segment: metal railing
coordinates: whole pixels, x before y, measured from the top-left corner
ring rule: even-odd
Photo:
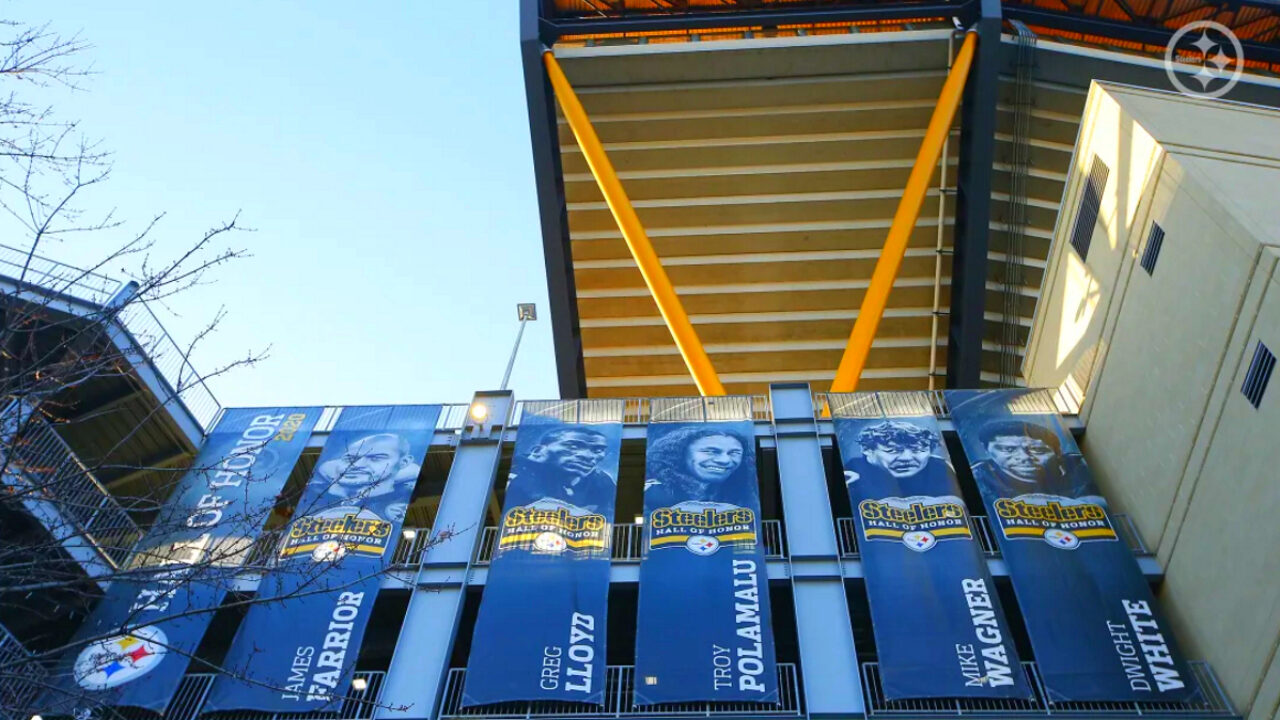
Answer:
[[[1236,713],[1208,663],[1196,661],[1190,663],[1193,679],[1200,692],[1195,700],[1187,702],[1122,702],[1092,701],[1048,702],[1046,689],[1035,663],[1022,663],[1023,669],[1035,696],[1031,699],[927,699],[890,701],[885,699],[878,666],[876,662],[862,663],[862,675],[867,717],[890,717],[951,716],[982,717],[1021,716],[1159,717],[1237,717]]]
[[[385,677],[385,671],[358,671],[354,673],[352,688],[347,691],[348,697],[337,710],[331,712],[295,713],[277,713],[248,710],[222,712],[209,716],[221,720],[297,720],[301,718],[310,718],[332,720],[370,720],[374,715]],[[203,708],[215,677],[214,673],[195,673],[184,676],[163,714],[164,720],[195,720],[204,712]],[[120,714],[127,720],[154,720],[157,716],[149,711],[133,708],[120,708]],[[363,684],[363,689],[356,688]]]
[[[742,716],[751,717],[803,716],[799,674],[795,664],[780,662],[777,666],[779,683],[779,704],[692,702],[635,707],[635,679],[634,666],[608,666],[604,684],[604,706],[565,702],[513,702],[463,708],[462,700],[466,668],[450,668],[439,718],[550,718],[573,717],[589,718]]]
[[[614,524],[612,531],[611,560],[623,562],[638,562],[644,557],[644,525],[638,523]],[[785,536],[781,520],[767,519],[761,522],[761,541],[764,547],[766,559],[782,559],[786,557]],[[475,557],[475,565],[486,565],[492,562],[498,531],[497,526],[485,526]]]
[[[1110,515],[1115,528],[1121,539],[1131,549],[1135,556],[1148,556],[1152,554],[1140,537],[1131,518],[1127,514],[1118,513]],[[970,515],[969,519],[971,528],[985,555],[989,557],[999,557],[1001,553],[994,536],[988,516],[982,515]],[[837,521],[838,540],[842,557],[855,558],[860,556],[858,545],[858,535],[855,520],[851,517],[839,517]]]
[[[30,708],[36,701],[47,681],[49,672],[5,627],[0,626],[0,667],[8,668],[0,674],[0,708]]]
[[[127,302],[117,318],[120,327],[124,328],[167,385],[173,397],[177,397],[200,426],[207,430],[222,407],[190,362],[186,353],[171,337],[144,301],[134,298]],[[125,283],[102,275],[8,246],[0,245],[0,274],[17,282],[25,274],[21,284],[98,306],[104,305],[118,293]]]
[[[422,556],[430,542],[431,528],[403,527],[387,567],[399,568],[416,566],[421,563]],[[274,564],[274,560],[285,528],[277,528],[263,533],[255,541],[247,556],[245,564],[246,568],[265,569]]]
[[[1079,414],[1082,399],[1065,388],[1044,388],[1024,399],[1029,403],[1039,405],[1039,410],[1048,413],[1055,412],[1063,416],[1074,416]],[[929,390],[925,391],[905,391],[900,394],[919,393],[926,396],[935,416],[939,419],[946,419],[951,417],[950,408],[946,399],[944,390]],[[816,417],[822,418],[828,402],[828,393],[816,391],[813,395],[813,403]]]
[[[77,536],[85,538],[115,567],[120,567],[142,535],[140,528],[117,501],[79,460],[67,444],[42,417],[26,411],[23,402],[15,401],[8,406],[0,419],[0,432],[7,446],[8,456],[0,459],[4,466],[6,481],[19,496],[27,492],[34,498],[51,504],[67,522],[68,527],[46,528],[58,542]]]

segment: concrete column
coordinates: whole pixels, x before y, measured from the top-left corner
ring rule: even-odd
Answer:
[[[486,406],[488,415],[479,422],[470,414],[464,427],[442,496],[433,530],[433,545],[425,552],[416,580],[375,714],[377,719],[417,720],[435,717],[453,648],[457,627],[465,599],[465,588],[478,545],[482,537],[488,499],[491,494],[501,456],[503,436],[510,419],[514,404],[511,391],[476,393],[471,406]]]
[[[777,383],[770,387],[779,478],[790,566],[806,707],[810,717],[845,717],[864,714],[864,698],[847,602],[834,518],[829,498],[811,392],[808,383]]]

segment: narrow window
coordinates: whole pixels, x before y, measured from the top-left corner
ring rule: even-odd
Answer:
[[[1273,370],[1276,364],[1276,359],[1274,355],[1262,342],[1258,341],[1252,361],[1245,377],[1242,392],[1249,401],[1255,408],[1259,408]]]
[[[1153,223],[1149,235],[1146,246],[1141,258],[1141,267],[1146,271],[1149,276],[1153,275],[1154,270],[1162,245],[1165,233],[1158,223]]]
[[[1109,175],[1109,167],[1096,155],[1092,161],[1089,175],[1086,179],[1076,216],[1070,242],[1082,260],[1086,260],[1093,234],[1098,218],[1101,200]]]

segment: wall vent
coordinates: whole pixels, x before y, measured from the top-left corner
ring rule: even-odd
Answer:
[[[1276,363],[1276,358],[1263,342],[1258,341],[1255,352],[1248,370],[1242,388],[1242,392],[1255,409],[1259,408]]]
[[[1084,185],[1071,236],[1070,243],[1082,260],[1086,260],[1093,234],[1099,215],[1101,199],[1109,176],[1109,167],[1098,157],[1094,155],[1089,173]]]
[[[1153,275],[1154,269],[1161,250],[1165,233],[1158,223],[1153,223],[1148,238],[1146,246],[1141,258],[1141,267],[1146,271],[1149,276]]]

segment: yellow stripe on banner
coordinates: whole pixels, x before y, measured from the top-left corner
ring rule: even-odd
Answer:
[[[971,530],[967,527],[952,527],[929,531],[933,534],[940,537],[951,536],[957,536],[972,537]]]
[[[318,547],[323,543],[310,543],[291,547],[281,552],[281,557],[289,557],[310,552]],[[384,546],[361,544],[359,545],[343,545],[348,552],[363,552],[381,554],[386,550]]]
[[[709,537],[714,537],[722,543],[746,540],[754,541],[756,538],[756,533],[748,531],[739,533],[728,534],[720,536],[706,536]],[[690,538],[696,536],[688,535],[670,535],[651,540],[650,547],[671,544],[687,542]]]
[[[534,540],[543,533],[538,532],[536,533],[524,533],[505,537],[499,542],[500,547],[505,547],[511,545]],[[601,548],[605,547],[604,541],[597,538],[593,539],[572,540],[564,537],[567,546],[575,548],[581,548],[585,547],[596,548]]]
[[[661,545],[687,542],[690,536],[688,535],[672,535],[653,539],[649,542],[651,547]]]
[[[1082,538],[1107,538],[1116,539],[1117,537],[1115,530],[1104,528],[1102,529],[1093,529],[1073,531],[1076,536]]]
[[[872,537],[886,537],[898,539],[902,538],[905,532],[886,529],[873,528],[865,530],[865,536],[869,538]]]
[[[1006,537],[1015,535],[1024,536],[1042,537],[1046,531],[1042,528],[1035,528],[1017,527],[1011,528],[1005,527],[1003,531]]]
[[[732,542],[742,540],[749,540],[754,541],[757,535],[753,532],[743,532],[719,536],[718,539],[722,542]]]

